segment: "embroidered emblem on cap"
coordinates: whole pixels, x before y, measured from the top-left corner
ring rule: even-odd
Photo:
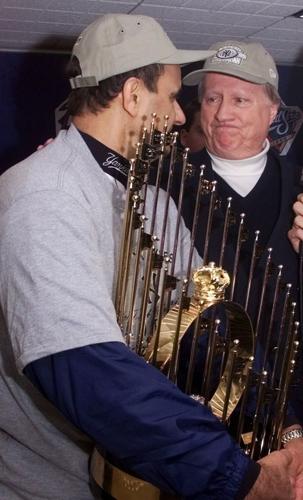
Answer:
[[[245,61],[247,57],[246,55],[239,47],[233,46],[226,46],[221,48],[220,48],[212,58],[212,62],[223,62],[232,63],[240,65],[244,59]]]

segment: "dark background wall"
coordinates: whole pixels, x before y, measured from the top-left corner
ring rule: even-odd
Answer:
[[[8,167],[32,153],[39,144],[55,134],[55,122],[54,109],[67,97],[69,90],[69,86],[64,76],[64,71],[68,60],[67,56],[56,54],[0,52],[0,153],[0,171],[2,172]]]
[[[0,146],[0,172],[32,153],[36,148],[38,144],[43,143],[47,138],[55,136],[55,120],[54,109],[67,97],[69,90],[69,85],[64,76],[64,70],[68,59],[67,55],[39,53],[26,53],[0,52]],[[296,105],[303,109],[303,67],[279,66],[280,80],[280,91],[282,99],[289,105]],[[288,155],[303,165],[303,130],[301,129]],[[181,104],[194,96],[196,89],[188,87],[184,89],[181,95]],[[196,68],[198,64],[182,68],[184,73]]]

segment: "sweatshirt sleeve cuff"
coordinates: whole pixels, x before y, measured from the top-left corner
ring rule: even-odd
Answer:
[[[235,496],[235,500],[243,500],[253,486],[259,475],[261,468],[261,467],[258,463],[252,462],[251,462],[244,476],[239,490],[238,491],[237,495]]]

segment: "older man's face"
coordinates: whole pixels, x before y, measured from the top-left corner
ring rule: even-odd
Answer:
[[[205,136],[207,148],[212,153],[222,158],[229,159],[243,159],[258,154],[263,148],[265,140],[268,134],[269,127],[277,112],[277,105],[272,103],[267,95],[263,85],[254,84],[231,76],[217,73],[206,73],[205,78],[201,110],[201,123]]]

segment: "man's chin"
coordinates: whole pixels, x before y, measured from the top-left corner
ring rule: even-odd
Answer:
[[[219,143],[214,144],[209,148],[208,148],[210,152],[217,156],[221,158],[228,159],[237,159],[238,153],[241,147],[241,145],[229,142],[221,142]]]

